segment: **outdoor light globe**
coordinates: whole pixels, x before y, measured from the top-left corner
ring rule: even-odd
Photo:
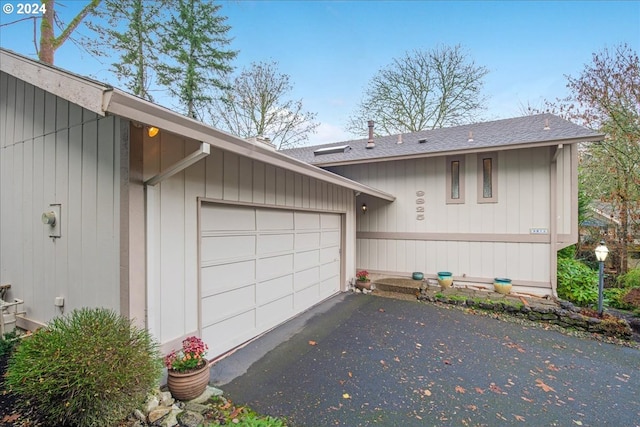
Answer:
[[[609,251],[604,242],[605,241],[601,241],[599,246],[595,248],[595,253],[596,257],[599,262],[604,262],[606,259]]]

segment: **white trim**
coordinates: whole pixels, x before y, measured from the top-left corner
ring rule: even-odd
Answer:
[[[194,152],[181,160],[168,167],[163,171],[144,182],[145,185],[154,186],[166,179],[182,171],[210,154],[210,145],[203,143],[201,143],[199,150]]]

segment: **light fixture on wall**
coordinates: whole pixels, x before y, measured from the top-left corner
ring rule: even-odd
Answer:
[[[362,213],[365,214],[366,214],[367,210],[368,209],[366,204],[364,202],[361,207]]]
[[[149,126],[147,129],[148,136],[152,138],[156,136],[159,132],[159,128],[153,126]]]

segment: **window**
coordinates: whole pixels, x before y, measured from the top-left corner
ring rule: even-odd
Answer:
[[[447,157],[446,190],[446,204],[461,204],[465,202],[464,197],[465,197],[464,186],[464,156],[455,156],[451,157]]]
[[[478,155],[478,174],[477,178],[478,182],[478,203],[498,203],[497,192],[497,153],[482,153]]]

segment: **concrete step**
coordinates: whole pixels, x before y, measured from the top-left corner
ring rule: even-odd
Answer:
[[[412,295],[417,297],[422,286],[424,286],[424,282],[419,280],[396,278],[385,278],[374,281],[375,289],[383,292],[387,292]]]

